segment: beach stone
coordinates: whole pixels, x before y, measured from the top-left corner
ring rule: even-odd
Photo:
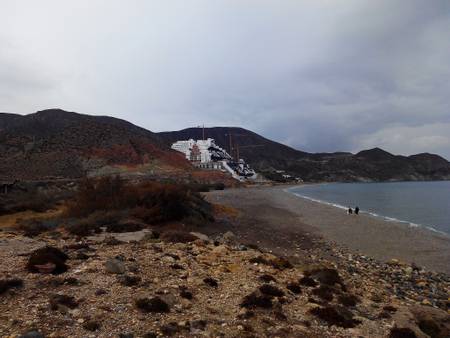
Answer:
[[[228,231],[222,235],[221,238],[223,242],[228,244],[234,242],[236,240],[236,236],[233,232],[229,231]]]
[[[190,232],[191,235],[193,235],[199,239],[205,241],[209,242],[210,240],[208,236],[204,234],[197,232]]]
[[[105,263],[105,268],[107,272],[114,274],[123,274],[125,271],[125,266],[123,262],[122,261],[115,258],[109,258]]]
[[[45,338],[45,336],[41,333],[37,331],[30,331],[24,334],[19,336],[18,338]]]

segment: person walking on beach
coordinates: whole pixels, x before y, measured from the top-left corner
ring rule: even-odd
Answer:
[[[353,211],[351,207],[349,207],[348,212],[348,214],[353,214]]]
[[[354,211],[355,215],[358,215],[359,213],[359,208],[360,207],[356,206]]]

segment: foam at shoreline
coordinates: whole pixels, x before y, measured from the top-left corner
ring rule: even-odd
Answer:
[[[420,224],[387,216],[381,215],[374,212],[366,211],[360,211],[360,213],[386,221],[386,222],[399,223],[407,225],[413,228],[421,228],[426,229],[444,236],[450,237],[448,233],[438,230],[433,227],[428,225]],[[303,186],[296,186],[291,188],[283,189],[283,191],[304,199],[318,203],[330,206],[344,210],[348,210],[348,207],[344,206],[340,204],[314,198],[292,191],[291,189],[297,189]]]

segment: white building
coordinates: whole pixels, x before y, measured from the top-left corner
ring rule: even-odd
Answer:
[[[200,163],[207,163],[213,161],[221,160],[226,159],[231,159],[228,153],[222,148],[218,146],[212,138],[209,138],[205,140],[196,140],[191,139],[183,141],[178,141],[172,144],[171,148],[180,152],[184,153],[188,160],[192,160],[191,156],[193,149],[197,148],[200,153]],[[196,147],[193,146],[196,145]]]

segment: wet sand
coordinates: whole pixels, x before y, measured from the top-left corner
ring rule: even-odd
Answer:
[[[366,214],[354,215],[347,215],[344,210],[298,197],[286,191],[286,185],[276,187],[260,187],[224,190],[207,193],[207,199],[215,203],[219,203],[231,206],[241,211],[241,215],[231,230],[249,241],[258,241],[263,245],[284,253],[288,253],[297,246],[304,247],[320,245],[321,238],[332,245],[336,244],[351,251],[366,255],[382,261],[387,261],[394,258],[407,263],[414,263],[427,269],[450,274],[450,236],[439,234],[424,228],[412,227],[403,223],[386,221]]]

